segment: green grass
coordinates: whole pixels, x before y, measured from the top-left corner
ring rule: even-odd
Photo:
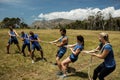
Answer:
[[[50,61],[55,62],[55,57],[58,47],[57,47],[53,45],[44,43],[40,43],[43,49],[44,53],[45,56],[48,61],[49,62],[41,62],[43,61],[35,62],[33,65],[31,62],[31,58],[29,57],[23,57],[22,55],[15,52],[17,49],[15,45],[13,44],[10,48],[10,53],[12,54],[6,54],[6,45],[8,41],[9,36],[8,35],[8,29],[0,29],[0,80],[61,80],[58,76],[57,78],[56,73],[58,70],[57,66],[54,66],[49,63]],[[69,38],[69,44],[77,43],[76,42],[76,36],[79,35],[83,35],[85,39],[85,50],[90,50],[95,48],[98,44],[98,33],[102,32],[103,31],[98,31],[80,30],[67,30],[67,34]],[[70,66],[71,67],[75,69],[76,69],[76,73],[69,74],[70,76],[64,80],[88,80],[88,77],[87,72],[88,68],[85,68],[89,65],[90,55],[81,55],[80,53],[78,61],[74,63],[71,63]],[[116,69],[113,73],[106,77],[106,80],[120,80],[120,76],[119,78],[120,72],[120,41],[120,32],[116,31],[104,31],[108,33],[109,33],[110,39],[110,41],[113,47],[115,55],[115,57],[117,65]],[[39,35],[40,39],[41,39],[45,41],[51,41],[56,39],[60,37],[60,35],[59,30],[36,30],[32,29],[32,31],[33,31]],[[96,66],[100,64],[102,60],[99,59],[94,57],[93,60],[91,69],[90,74],[91,76],[93,73],[93,71]],[[71,52],[68,48],[67,52],[62,59],[62,60],[64,59],[71,54]],[[38,52],[36,50],[35,53],[36,57],[38,57],[40,56]],[[23,29],[18,29],[16,30],[20,35],[20,33],[22,30]],[[28,29],[24,29],[25,32],[29,33],[30,30]],[[19,43],[20,41],[20,46],[22,46],[22,42],[18,37]],[[27,49],[26,50],[26,54],[28,54]]]

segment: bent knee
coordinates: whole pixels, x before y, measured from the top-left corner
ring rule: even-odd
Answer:
[[[64,61],[62,61],[61,64],[62,66],[66,66],[64,65],[68,64]]]
[[[61,59],[58,57],[56,57],[56,61],[59,61]]]

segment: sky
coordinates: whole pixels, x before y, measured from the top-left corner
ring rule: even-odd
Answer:
[[[111,13],[113,17],[120,17],[120,0],[0,0],[0,21],[1,21],[6,17],[10,17],[10,18],[14,17],[18,17],[22,19],[21,20],[30,25],[33,22],[37,20],[41,20],[45,19],[46,20],[50,20],[60,18],[62,18],[74,20],[82,20],[86,19],[89,15],[94,15],[99,11],[101,11],[102,12],[104,17],[107,19],[107,15],[110,13]]]

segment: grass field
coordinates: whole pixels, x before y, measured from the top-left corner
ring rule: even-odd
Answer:
[[[45,58],[47,59],[47,62],[41,61],[36,62],[33,64],[31,63],[31,59],[29,56],[27,57],[23,57],[21,54],[17,53],[16,52],[17,49],[15,45],[11,45],[10,49],[10,53],[12,54],[6,54],[6,45],[8,41],[9,36],[8,35],[8,29],[0,29],[0,80],[60,80],[62,79],[55,75],[58,70],[58,67],[51,64],[50,62],[55,62],[55,57],[58,47],[55,46],[50,44],[44,43],[40,43],[43,49]],[[77,43],[76,42],[76,36],[79,35],[83,35],[85,40],[85,50],[90,50],[96,48],[99,43],[98,40],[98,33],[103,32],[101,31],[80,30],[67,30],[67,34],[69,38],[69,44]],[[77,62],[73,63],[70,64],[71,69],[76,69],[76,72],[74,73],[70,73],[68,77],[64,80],[88,80],[88,70],[87,66],[89,65],[90,57],[91,56],[86,54],[82,55],[82,53],[81,53]],[[113,47],[116,61],[117,65],[116,69],[113,73],[106,77],[106,80],[120,80],[120,32],[116,31],[104,31],[108,33],[109,33],[110,39],[110,41]],[[40,39],[44,40],[45,41],[51,41],[56,39],[60,37],[60,35],[59,30],[36,30],[32,29],[32,31],[33,31],[39,35]],[[103,61],[99,59],[94,57],[93,59],[92,66],[90,71],[90,75],[94,74],[93,73],[94,68]],[[64,59],[71,54],[71,52],[68,48],[67,52],[62,59]],[[35,50],[35,54],[37,58],[39,58],[40,54],[36,51]],[[16,30],[20,35],[20,33],[22,30],[23,29],[18,29]],[[27,29],[24,29],[24,31],[28,33],[31,30]],[[22,45],[22,41],[18,38],[20,45],[21,47]],[[27,49],[26,50],[26,54],[28,55]]]

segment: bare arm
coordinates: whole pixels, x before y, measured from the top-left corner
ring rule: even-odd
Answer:
[[[110,50],[105,50],[100,54],[96,54],[94,53],[90,55],[95,56],[101,59],[103,59],[108,55],[109,51]]]
[[[32,40],[30,39],[31,42],[35,42],[33,41],[39,42],[39,40]]]
[[[67,48],[71,48],[75,47],[76,44],[71,44],[73,45],[69,45],[63,46]]]
[[[19,37],[18,32],[17,34],[16,30],[14,30],[15,35]]]
[[[39,39],[41,38],[37,38],[37,41],[39,42],[43,41]]]
[[[11,36],[12,36],[9,31],[8,30],[8,35]]]
[[[74,55],[78,55],[80,53],[80,49],[76,49],[74,52],[73,48],[70,48],[70,49]]]
[[[84,53],[95,53],[99,51],[100,50],[100,46],[97,46],[97,48],[89,51],[84,50],[86,51],[81,51]]]
[[[15,34],[14,35],[12,34],[8,31],[8,35],[11,37],[15,37],[16,35],[15,30],[14,32]]]
[[[67,42],[67,38],[64,38],[60,44],[55,44],[59,47],[60,47],[66,44]]]
[[[90,51],[88,52],[90,53],[94,53],[99,51],[100,50],[100,46],[97,46],[97,48]]]
[[[55,43],[59,42],[60,38],[58,39],[57,39],[53,41],[49,42],[51,43]]]
[[[24,41],[25,39],[21,37],[21,40]]]

